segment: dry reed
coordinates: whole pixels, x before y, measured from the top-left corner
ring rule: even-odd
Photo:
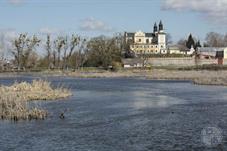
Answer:
[[[41,109],[35,108],[37,107],[30,108],[28,101],[35,100],[53,100],[67,97],[71,95],[71,92],[67,89],[61,87],[54,89],[51,86],[50,82],[45,81],[41,80],[34,80],[31,84],[26,82],[16,83],[15,83],[11,86],[1,86],[0,89],[0,115],[1,119],[5,119],[12,120],[16,121],[22,119],[26,120],[37,119],[44,119],[47,115],[47,111]]]

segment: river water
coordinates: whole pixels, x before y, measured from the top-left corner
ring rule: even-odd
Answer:
[[[11,121],[0,121],[0,150],[7,151],[72,151],[144,151],[148,150],[161,151],[183,151],[181,150],[199,151],[227,150],[227,140],[226,136],[227,126],[227,98],[226,87],[212,86],[202,86],[194,85],[188,81],[156,81],[137,78],[129,78],[85,79],[58,77],[47,79],[52,81],[54,86],[63,85],[70,88],[73,92],[73,96],[67,99],[47,102],[33,102],[38,106],[49,110],[49,116],[46,120],[10,122]],[[217,144],[210,146],[202,141],[202,130],[207,127],[214,127],[220,129],[221,140]],[[0,79],[1,84],[9,85],[15,81],[29,81],[38,77],[24,76],[23,77],[5,78]],[[58,115],[66,109],[65,119],[60,119]]]

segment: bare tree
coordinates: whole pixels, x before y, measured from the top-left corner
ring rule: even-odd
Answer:
[[[227,32],[224,37],[223,44],[224,42],[224,47],[227,47]]]
[[[17,63],[18,70],[20,70],[22,68],[26,68],[27,64],[27,62],[31,53],[35,47],[39,45],[40,41],[34,34],[31,38],[26,35],[28,34],[20,34],[18,38],[13,41],[14,50],[13,48],[12,53]]]
[[[221,47],[225,46],[224,41],[224,36],[218,33],[214,32],[211,32],[207,33],[205,40],[206,40],[205,44],[210,47]]]
[[[49,70],[51,68],[52,58],[51,60],[52,49],[51,51],[52,48],[50,39],[50,35],[47,35],[46,47],[47,55],[47,60]]]
[[[77,68],[83,67],[84,63],[87,61],[88,53],[87,45],[87,41],[84,37],[84,39],[80,38],[79,42],[77,46],[77,48],[74,54],[75,69],[79,69]]]
[[[38,55],[36,52],[32,51],[27,61],[27,68],[33,68],[37,67],[38,63],[39,56]]]
[[[186,50],[187,49],[186,44],[187,41],[183,39],[180,39],[177,43],[178,46],[180,50]]]
[[[26,67],[28,66],[28,60],[30,56],[30,55],[32,52],[36,47],[37,46],[39,46],[39,44],[41,40],[40,40],[34,35],[30,38],[28,37],[26,41],[26,48],[23,55],[23,61],[22,59],[23,63],[23,66]]]
[[[57,55],[56,50],[53,50],[53,66],[56,67],[56,61]]]
[[[67,51],[69,47],[68,42],[68,37],[66,36],[64,40],[64,44],[63,49],[64,49],[63,60],[63,69],[67,68],[66,65],[67,67],[66,63],[67,59],[66,60],[67,55]]]
[[[59,37],[54,41],[54,45],[56,49],[56,51],[55,50],[53,54],[54,56],[54,60],[56,60],[56,54],[57,52],[57,68],[60,68],[61,58],[61,52],[64,46],[64,42],[65,44],[64,39],[63,37]]]
[[[148,60],[149,58],[148,54],[145,53],[145,51],[140,51],[139,58],[141,59],[142,63],[142,67],[146,67],[147,65]]]
[[[67,37],[65,37],[64,42],[64,48],[63,63],[63,67],[64,69],[68,68],[69,64],[69,60],[75,50],[75,48],[79,45],[80,41],[80,37],[76,35],[73,34],[70,39]]]
[[[172,37],[168,32],[166,35],[166,44],[169,45],[173,43],[172,41]]]

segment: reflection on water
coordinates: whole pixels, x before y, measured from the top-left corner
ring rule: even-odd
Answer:
[[[175,104],[181,104],[186,103],[186,101],[182,99],[179,99],[174,97],[163,95],[158,95],[158,96],[151,93],[145,92],[137,91],[133,93],[133,107],[135,107],[137,109],[147,108],[164,107],[168,107]]]
[[[201,142],[201,131],[208,126],[217,127],[223,131],[223,140],[221,143],[222,150],[227,150],[226,132],[227,128],[227,100],[225,87],[201,86],[195,86],[189,82],[181,81],[157,81],[138,79],[84,79],[62,78],[57,77],[48,79],[56,86],[61,83],[72,89],[74,96],[64,101],[60,100],[40,103],[34,103],[43,107],[49,111],[50,115],[47,120],[39,121],[21,121],[17,123],[13,123],[8,121],[0,121],[0,150],[35,151],[46,151],[53,150],[60,151],[64,150],[93,151],[113,151],[120,150],[124,151],[177,150],[189,150],[208,151],[217,150],[217,147],[210,148]],[[0,84],[11,84],[14,80],[21,81],[31,81],[34,77],[24,76],[26,77],[6,78],[0,79]],[[67,109],[64,120],[59,119],[59,113]]]

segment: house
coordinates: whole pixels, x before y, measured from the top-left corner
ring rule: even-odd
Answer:
[[[189,49],[188,50],[186,53],[188,55],[193,55],[195,51],[194,47],[193,46]]]
[[[199,48],[198,49],[198,54],[201,58],[206,57],[216,57],[216,56],[220,58],[221,57],[224,59],[227,59],[227,48],[225,47],[201,47]],[[220,54],[221,54],[223,55],[220,56]]]
[[[179,47],[176,45],[172,46],[169,46],[167,50],[168,52],[168,54],[185,54],[185,52],[181,51]]]
[[[128,32],[125,32],[125,39],[126,43],[128,43],[131,51],[132,50],[136,55],[147,54],[158,54],[162,53],[166,54],[167,53],[166,46],[166,34],[164,31],[164,27],[161,21],[160,20],[159,27],[158,27],[156,23],[154,24],[153,31],[152,33],[147,33],[140,31],[132,33]]]
[[[227,60],[227,52],[227,48],[225,47],[201,47],[197,49],[199,50],[198,51],[197,53],[199,58],[202,59],[217,59],[218,62],[216,63],[223,65],[221,64],[225,64],[224,60],[225,60]],[[226,65],[227,63],[227,61],[226,61]]]

